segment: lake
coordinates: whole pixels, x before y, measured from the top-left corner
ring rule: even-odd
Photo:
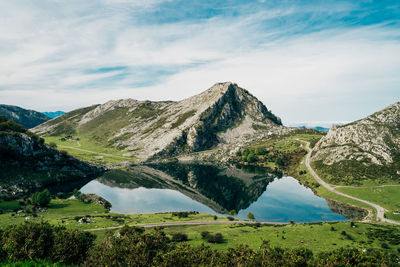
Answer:
[[[276,173],[271,172],[266,169],[243,166],[228,166],[220,167],[208,165],[168,163],[145,166],[138,166],[123,170],[116,170],[108,172],[103,176],[86,184],[79,190],[83,193],[94,193],[110,201],[112,205],[111,212],[127,214],[152,213],[178,211],[194,211],[225,216],[232,210],[237,211],[236,219],[246,219],[247,212],[252,212],[258,221],[267,222],[287,222],[291,220],[298,222],[343,221],[348,219],[331,211],[326,200],[315,195],[312,190],[302,185],[295,179],[291,177],[281,177]]]

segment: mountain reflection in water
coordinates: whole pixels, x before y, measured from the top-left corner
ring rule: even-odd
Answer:
[[[211,214],[225,215],[232,210],[238,211],[237,219],[245,219],[248,212],[252,211],[258,221],[264,221],[287,222],[291,220],[303,222],[342,220],[346,219],[330,210],[325,200],[314,195],[311,190],[301,185],[294,179],[290,177],[281,177],[276,173],[271,172],[263,168],[243,166],[229,166],[219,167],[211,165],[168,163],[137,166],[122,170],[112,170],[96,180],[90,182],[81,188],[82,193],[95,193],[110,201],[113,206],[111,211],[121,213],[145,213],[179,211],[189,211],[193,210]]]

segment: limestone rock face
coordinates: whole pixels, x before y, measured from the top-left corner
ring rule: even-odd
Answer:
[[[375,113],[368,117],[351,123],[346,125],[332,127],[326,136],[325,136],[315,145],[314,152],[311,159],[314,161],[321,161],[326,165],[330,165],[344,161],[355,160],[364,164],[387,165],[394,163],[400,152],[400,101],[380,111]]]
[[[139,162],[182,155],[207,150],[225,144],[239,144],[250,140],[288,131],[286,127],[282,126],[281,120],[273,114],[255,97],[246,90],[231,82],[216,84],[202,93],[180,101],[161,101],[155,102],[130,99],[111,101],[104,104],[73,111],[39,126],[32,130],[36,133],[42,135],[60,136],[69,134],[83,136],[102,142],[104,146],[112,146],[126,151]]]
[[[44,187],[66,183],[71,183],[98,176],[103,173],[103,169],[78,160],[63,152],[54,149],[44,143],[44,140],[33,134],[15,123],[3,122],[0,131],[0,192],[5,195],[11,198],[16,198],[27,195],[32,191]]]

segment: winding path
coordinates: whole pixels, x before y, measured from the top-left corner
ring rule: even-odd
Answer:
[[[89,153],[105,156],[117,158],[122,159],[131,160],[131,158],[121,156],[110,154],[97,152],[88,150],[75,147],[69,146],[60,146],[60,148],[67,148],[76,150]]]
[[[382,222],[385,222],[393,224],[400,225],[400,222],[395,221],[387,219],[384,217],[385,209],[382,207],[374,203],[361,199],[355,197],[338,191],[331,185],[322,180],[315,172],[310,165],[310,161],[312,150],[310,147],[310,143],[306,141],[298,139],[297,140],[302,142],[306,144],[306,148],[308,152],[305,163],[307,168],[315,180],[321,185],[331,192],[342,196],[348,198],[361,202],[370,206],[377,210],[377,219]]]
[[[176,226],[181,226],[202,225],[208,225],[229,224],[244,224],[242,223],[251,224],[256,223],[272,225],[285,225],[290,223],[270,222],[266,222],[248,221],[244,221],[238,220],[240,221],[189,221],[169,222],[155,223],[139,224],[129,225],[132,226],[136,226],[140,227],[149,228],[161,226],[165,227]],[[83,231],[95,231],[120,229],[124,226],[114,226],[112,227],[96,228],[90,229],[86,229]]]

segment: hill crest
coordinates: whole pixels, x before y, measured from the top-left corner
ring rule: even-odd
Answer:
[[[111,146],[126,151],[126,155],[134,156],[139,162],[158,158],[163,158],[210,149],[220,144],[234,144],[255,138],[273,134],[284,130],[280,119],[269,111],[261,102],[246,90],[231,82],[216,84],[202,93],[180,101],[141,101],[130,99],[112,100],[103,104],[72,111],[33,129],[33,131],[41,135],[53,136],[74,135],[97,141],[99,145]]]

